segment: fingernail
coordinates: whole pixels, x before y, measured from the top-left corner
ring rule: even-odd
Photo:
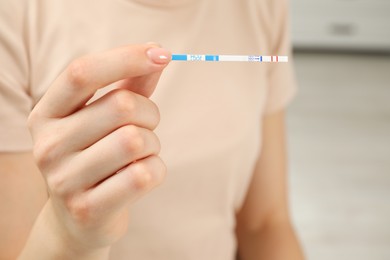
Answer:
[[[150,60],[157,64],[168,64],[171,58],[171,53],[168,51],[162,48],[151,48],[147,50],[147,56],[148,56]]]

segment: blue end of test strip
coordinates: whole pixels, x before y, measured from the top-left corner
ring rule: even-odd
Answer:
[[[183,61],[187,61],[187,55],[176,54],[172,54],[172,60]]]

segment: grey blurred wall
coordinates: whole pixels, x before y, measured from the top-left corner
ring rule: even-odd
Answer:
[[[291,0],[293,42],[295,47],[300,49],[315,48],[354,50],[385,50],[390,51],[390,0]]]
[[[390,260],[390,0],[292,0],[292,33],[294,48],[294,59],[299,90],[295,99],[289,108],[288,117],[290,172],[290,198],[292,214],[298,232],[309,260]]]

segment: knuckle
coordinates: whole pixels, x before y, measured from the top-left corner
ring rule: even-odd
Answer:
[[[162,182],[165,178],[167,174],[167,165],[166,167],[165,163],[161,162],[161,166],[160,170],[161,169],[160,171],[161,175],[160,182]]]
[[[86,196],[77,196],[68,199],[65,201],[65,205],[71,217],[77,222],[81,224],[85,224],[90,223],[91,220],[93,215],[91,204],[87,198]]]
[[[136,107],[136,98],[132,94],[125,90],[118,90],[114,92],[113,97],[113,106],[119,117],[123,117],[124,116],[128,117],[133,115],[135,113]]]
[[[133,167],[133,168],[130,181],[133,188],[137,191],[144,191],[148,189],[151,186],[152,182],[151,174],[152,174],[146,165],[142,164],[138,164]]]
[[[38,133],[40,129],[44,129],[46,124],[48,120],[45,117],[40,109],[37,109],[38,104],[30,113],[28,116],[27,121],[26,121],[28,129],[33,136],[34,137],[36,133]]]
[[[153,130],[159,125],[160,121],[160,112],[159,108],[156,103],[155,103],[152,101],[150,101],[153,112],[154,118],[153,116],[152,129]]]
[[[132,184],[134,188],[138,191],[144,191],[154,187],[158,186],[164,181],[167,170],[166,166],[160,158],[156,156],[152,157],[154,158],[150,158],[143,162],[137,163],[133,165],[132,174]]]
[[[160,185],[164,180],[166,176],[167,172],[167,168],[164,162],[158,157],[158,159],[156,165],[156,172],[154,173],[156,186]]]
[[[123,127],[122,126],[120,133],[120,141],[122,145],[124,150],[128,153],[132,154],[136,154],[140,153],[144,150],[145,146],[145,141],[140,129],[138,127],[131,125]]]
[[[29,115],[27,119],[27,125],[31,132],[32,128],[33,129],[36,124],[38,120],[36,119],[38,118],[35,111],[33,110]]]
[[[50,163],[54,160],[56,152],[55,153],[57,147],[56,143],[49,139],[41,139],[37,141],[36,141],[34,145],[33,154],[35,160],[38,167],[42,169],[46,168]]]
[[[57,174],[48,175],[46,179],[48,188],[51,194],[55,196],[59,196],[61,197],[65,195],[66,193],[66,185],[67,181],[65,177],[61,174],[57,173]]]
[[[151,132],[153,138],[154,139],[149,142],[152,143],[153,143],[153,153],[151,153],[156,155],[160,153],[161,149],[161,144],[160,140],[157,135],[153,132]]]
[[[67,71],[67,78],[70,83],[71,86],[76,87],[82,87],[89,83],[88,76],[89,64],[87,59],[85,58],[78,58],[70,63],[66,71]]]

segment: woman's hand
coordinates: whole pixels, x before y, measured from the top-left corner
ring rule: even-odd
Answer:
[[[129,46],[86,56],[72,62],[67,68],[54,82],[32,112],[29,119],[29,126],[34,142],[34,155],[36,162],[46,181],[50,197],[38,220],[45,224],[53,232],[59,248],[63,247],[76,256],[109,247],[127,231],[129,205],[136,199],[160,183],[164,177],[166,170],[165,165],[159,157],[160,146],[158,138],[153,131],[159,122],[159,112],[157,106],[148,98],[154,90],[162,71],[170,61],[170,53],[153,44]],[[120,87],[112,91],[90,104],[85,105],[97,90],[117,81],[121,81]],[[40,231],[35,226],[31,236]]]

